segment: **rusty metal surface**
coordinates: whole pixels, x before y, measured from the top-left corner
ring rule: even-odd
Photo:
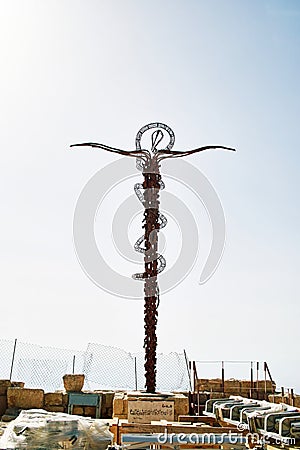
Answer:
[[[144,318],[145,336],[144,340],[145,356],[145,364],[146,390],[151,393],[155,392],[156,384],[156,358],[157,338],[156,334],[157,320],[158,313],[157,308],[159,300],[159,294],[157,281],[158,269],[158,232],[160,228],[159,219],[159,199],[160,179],[159,168],[157,164],[156,173],[144,173],[144,181],[143,186],[145,190],[145,202],[146,206],[153,205],[153,208],[146,208],[144,214],[144,225],[145,233],[144,237],[145,241],[144,268],[145,273],[144,286],[144,295],[145,299],[144,310]]]

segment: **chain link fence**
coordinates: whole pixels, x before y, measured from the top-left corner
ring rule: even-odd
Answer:
[[[144,389],[144,353],[129,353],[122,349],[89,342],[85,351],[47,347],[13,340],[0,340],[0,378],[26,382],[24,387],[41,388],[49,392],[62,389],[63,385],[62,376],[68,373],[85,373],[85,389],[89,390],[102,389],[127,390]],[[183,353],[174,352],[167,354],[158,353],[157,358],[157,391],[185,391],[189,389],[189,380],[185,358]]]

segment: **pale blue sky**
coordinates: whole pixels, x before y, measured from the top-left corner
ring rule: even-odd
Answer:
[[[198,273],[194,271],[180,286],[162,298],[159,314],[159,347],[161,351],[181,351],[184,347],[193,359],[252,359],[267,360],[278,384],[300,389],[297,373],[300,369],[298,346],[300,336],[299,319],[299,154],[300,2],[287,0],[140,1],[136,0],[102,1],[51,0],[0,1],[1,99],[0,103],[1,181],[1,338],[15,337],[36,343],[81,348],[89,341],[118,346],[133,351],[141,351],[143,336],[143,303],[120,300],[101,291],[82,272],[75,255],[72,240],[72,218],[77,198],[84,185],[97,170],[115,159],[113,155],[82,149],[70,152],[67,145],[75,142],[96,141],[122,148],[133,148],[136,131],[147,122],[160,121],[172,126],[176,136],[175,149],[187,149],[215,143],[237,147],[237,154],[211,152],[191,157],[189,161],[201,169],[213,184],[223,204],[227,221],[227,243],[221,266],[205,286],[197,285]],[[232,327],[222,326],[223,320],[232,322]]]

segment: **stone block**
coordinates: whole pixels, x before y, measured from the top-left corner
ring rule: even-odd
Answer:
[[[19,387],[23,388],[25,386],[25,382],[17,381],[12,381],[11,383],[11,387]]]
[[[35,389],[12,387],[7,388],[7,402],[9,408],[13,408],[30,409],[35,408],[39,409],[44,407],[44,391],[41,389]]]
[[[74,406],[73,409],[73,413],[74,415],[78,415],[82,416],[84,412],[84,410],[82,406]]]
[[[110,424],[109,429],[110,432],[113,433],[113,443],[117,443],[118,441],[119,428],[118,423],[118,419],[113,419]]]
[[[68,407],[68,394],[64,394],[63,392],[62,397],[62,405],[66,407],[67,405]]]
[[[222,392],[212,392],[210,395],[210,399],[221,399],[225,397],[225,394]]]
[[[0,383],[0,395],[5,395],[7,394],[7,390],[11,385],[11,381],[9,380],[2,380],[1,378]]]
[[[227,396],[228,395],[240,395],[241,393],[241,388],[240,381],[238,380],[233,379],[229,379],[224,381],[224,390]]]
[[[294,405],[296,408],[300,408],[300,395],[295,395],[294,398]]]
[[[189,398],[186,394],[175,393],[167,397],[164,396],[162,397],[158,395],[148,396],[150,395],[145,396],[141,393],[130,393],[126,394],[118,392],[114,395],[113,402],[113,407],[101,409],[101,417],[105,418],[116,417],[120,419],[128,419],[128,401],[134,402],[135,400],[139,402],[144,402],[148,401],[153,403],[158,402],[172,402],[174,405],[174,420],[178,420],[177,419],[179,415],[189,415]]]
[[[268,396],[268,400],[269,402],[278,404],[284,402],[284,399],[282,399],[282,395],[280,394],[269,394]]]
[[[201,404],[205,404],[206,402],[209,398],[209,394],[204,392],[200,392],[199,395],[199,403]]]
[[[18,417],[19,413],[20,413],[20,409],[16,408],[7,408],[7,409],[1,419],[4,422],[9,422],[13,420],[17,417]]]
[[[205,379],[201,378],[203,379],[197,379],[195,385],[196,383],[196,390],[202,391],[213,392],[218,392],[222,390],[222,381],[220,378],[214,379]]]
[[[5,395],[0,395],[0,420],[1,418],[1,417],[5,412],[7,408],[7,396]]]
[[[54,392],[52,393],[45,393],[44,400],[45,407],[46,406],[62,406],[63,404],[63,394],[60,392]]]
[[[251,384],[250,380],[226,379],[228,380],[224,380],[224,390],[227,395],[240,395],[248,397],[250,392]],[[202,392],[222,392],[222,380],[219,378],[214,379],[210,379],[198,378],[195,383],[195,388]],[[267,393],[272,393],[275,389],[276,385],[269,380],[253,380],[253,392],[259,391],[259,398],[263,398],[265,390],[266,388]]]
[[[113,416],[113,408],[111,407],[107,408],[106,408],[102,417],[102,418],[111,419]]]
[[[114,392],[102,392],[102,405],[105,407],[112,407],[113,404],[114,394],[115,396]]]
[[[251,386],[251,382],[248,380],[241,380],[240,383],[240,391],[241,395],[245,397],[249,397],[250,393]]]
[[[124,398],[123,407],[123,413],[126,417],[127,419],[128,413],[128,398],[126,398],[128,397]]]
[[[270,380],[266,380],[266,383],[265,380],[259,380],[254,382],[254,386],[255,388],[258,387],[258,390],[264,392],[265,392],[265,387],[267,392],[268,393],[272,393],[275,391],[276,387],[275,383],[273,384]]]
[[[127,410],[125,411],[124,393],[116,393],[113,400],[113,417],[119,417],[125,415],[127,416]]]
[[[16,416],[5,414],[1,417],[2,422],[9,422],[15,419],[16,417]]]
[[[96,407],[85,406],[84,409],[84,416],[86,416],[90,417],[95,418],[96,414]]]
[[[174,418],[177,422],[179,414],[180,415],[188,415],[189,413],[189,399],[187,396],[181,395],[176,395],[175,397],[171,398],[169,399],[173,401],[174,401]]]
[[[137,400],[133,400],[129,399],[128,404],[128,423],[143,424],[148,424],[153,421],[165,420],[169,422],[173,422],[175,418],[174,409],[174,401],[170,401],[169,399],[162,400],[150,400],[146,398]]]

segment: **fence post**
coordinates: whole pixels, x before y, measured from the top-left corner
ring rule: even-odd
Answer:
[[[224,361],[221,362],[222,369],[221,367],[222,383],[222,391],[224,395],[225,389],[225,376]]]
[[[194,387],[194,393],[197,389],[198,384],[196,380],[198,379],[198,376],[196,367],[196,363],[197,362],[193,361],[193,371]]]
[[[267,362],[265,363],[266,365],[266,369],[268,373],[268,375],[270,379],[270,380],[272,383],[272,391],[273,395],[275,393],[275,389],[274,382],[271,375]]]
[[[184,351],[184,355],[187,369],[189,381],[190,389],[191,392],[193,390],[192,386],[191,377],[190,366],[190,362],[188,360],[187,355],[185,349],[182,351]]]
[[[259,361],[257,361],[256,364],[256,387],[257,399],[259,399]]]
[[[136,392],[138,390],[137,375],[137,364],[136,357],[134,357],[134,363],[135,379],[135,388]]]
[[[72,373],[75,374],[75,358],[76,358],[74,354],[73,358]]]
[[[264,386],[265,400],[268,400],[267,395],[267,375],[266,362],[264,362]]]
[[[252,398],[253,392],[253,361],[251,361],[250,374],[250,398]]]
[[[12,375],[14,363],[16,348],[17,343],[17,339],[14,340],[14,345],[12,358],[11,365],[10,376],[9,380],[11,381],[12,379]]]

